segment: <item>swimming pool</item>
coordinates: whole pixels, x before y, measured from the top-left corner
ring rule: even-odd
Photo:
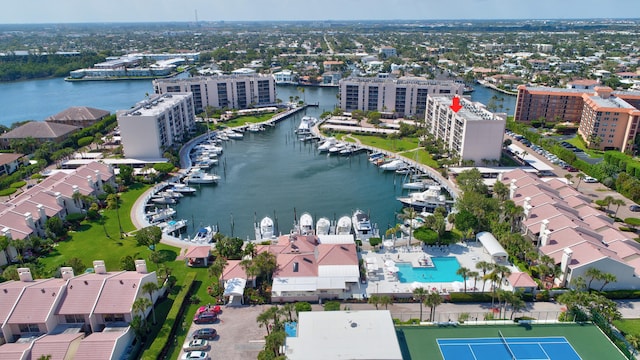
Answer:
[[[285,334],[286,332],[287,337],[297,337],[297,322],[286,322],[284,325],[285,329]]]
[[[422,282],[445,282],[464,281],[462,277],[456,274],[456,271],[461,267],[455,257],[432,257],[431,259],[435,267],[414,267],[409,263],[397,263],[396,265],[399,269],[398,278],[401,283]]]

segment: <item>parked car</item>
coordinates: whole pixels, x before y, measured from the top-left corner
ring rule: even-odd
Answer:
[[[633,212],[640,212],[640,205],[634,205],[636,204],[629,206],[629,210]]]
[[[571,166],[568,166],[564,168],[569,172],[575,172],[579,171],[575,168]]]
[[[186,351],[199,351],[206,350],[209,348],[209,344],[207,340],[201,339],[195,339],[188,342],[183,345],[183,350]]]
[[[201,328],[192,333],[192,338],[195,339],[205,339],[210,340],[214,339],[217,335],[217,331],[213,328]]]
[[[182,355],[181,360],[205,360],[209,359],[208,355],[206,352],[200,351],[192,351],[186,353]]]
[[[216,314],[220,314],[222,311],[220,306],[218,305],[213,306],[209,305],[205,305],[207,306],[202,306],[197,310],[196,314],[198,314],[206,312],[213,312]]]
[[[217,321],[218,317],[216,313],[211,311],[206,311],[195,315],[193,319],[194,323],[198,324],[213,323]]]
[[[586,176],[583,181],[587,183],[597,183],[598,181],[598,180],[592,177],[588,176]]]

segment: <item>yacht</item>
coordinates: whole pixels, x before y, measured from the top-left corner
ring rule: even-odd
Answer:
[[[264,131],[264,127],[258,124],[252,124],[247,127],[247,131],[252,132],[259,132]]]
[[[172,191],[184,194],[194,194],[197,190],[196,188],[190,187],[185,184],[179,183],[171,183],[168,185],[172,186],[170,188]]]
[[[350,217],[348,216],[342,216],[338,221],[336,227],[336,232],[335,230],[336,235],[348,235],[352,233],[352,222]]]
[[[422,192],[411,193],[404,197],[400,197],[396,198],[406,207],[412,207],[418,210],[429,209],[434,209],[439,206],[448,207],[448,204],[445,196],[442,192],[442,188],[440,186],[432,185]]]
[[[317,119],[313,117],[308,116],[304,116],[301,120],[299,126],[295,132],[299,135],[307,135],[311,133],[311,130],[316,123]]]
[[[372,236],[373,231],[369,216],[363,211],[358,209],[354,213],[352,217],[352,222],[355,235],[357,239],[366,240]]]
[[[380,164],[380,168],[384,171],[395,171],[399,169],[407,167],[407,165],[404,161],[397,159],[388,162],[381,165]]]
[[[328,137],[330,138],[326,138],[318,147],[318,150],[321,152],[326,152],[336,143],[336,139],[332,137]]]
[[[336,155],[340,154],[341,151],[346,148],[347,145],[344,143],[337,143],[328,149],[330,155]]]
[[[205,227],[201,227],[194,235],[191,240],[192,242],[203,243],[211,243],[213,240],[213,236],[217,233],[212,226],[207,226]]]
[[[237,132],[233,130],[225,130],[225,132],[226,136],[230,139],[238,140],[243,139],[243,134],[239,132]]]
[[[156,207],[156,210],[151,212],[147,212],[145,215],[147,216],[148,221],[152,224],[164,221],[168,219],[170,219],[176,214],[176,210],[172,208],[158,209]]]
[[[331,227],[331,223],[329,219],[324,217],[320,217],[322,218],[319,218],[316,224],[316,235],[326,235],[330,234]]]
[[[369,155],[369,160],[370,162],[374,162],[380,159],[384,158],[385,154],[381,152],[374,152]]]
[[[299,223],[300,233],[303,235],[311,234],[313,231],[313,217],[308,213],[303,213],[300,217]]]
[[[414,190],[424,190],[428,189],[429,186],[433,186],[436,182],[429,180],[419,180],[421,181],[410,182],[404,183],[402,186],[403,189]]]
[[[152,197],[150,201],[156,204],[168,205],[172,205],[177,204],[178,200],[175,198],[168,196],[157,195],[153,197]]]
[[[211,184],[216,183],[220,178],[220,176],[212,174],[207,173],[201,169],[193,169],[187,176],[184,181],[188,184],[192,183],[193,184]]]
[[[179,220],[172,220],[167,222],[161,223],[157,225],[161,228],[163,233],[168,234],[181,231],[182,229],[186,228],[187,224],[187,220],[183,219]]]
[[[274,222],[270,217],[266,216],[260,222],[255,224],[255,228],[256,240],[267,239],[271,239],[275,236],[274,231]]]

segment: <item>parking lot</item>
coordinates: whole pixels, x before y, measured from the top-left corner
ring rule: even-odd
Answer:
[[[252,359],[256,359],[259,352],[264,348],[264,338],[267,329],[259,327],[256,318],[263,310],[264,306],[243,306],[241,307],[223,307],[218,321],[212,324],[192,324],[189,331],[189,336],[185,342],[192,340],[191,334],[198,329],[211,327],[217,330],[218,335],[214,340],[210,340],[209,359],[216,359],[239,360]],[[182,357],[184,353],[183,351],[180,356]]]

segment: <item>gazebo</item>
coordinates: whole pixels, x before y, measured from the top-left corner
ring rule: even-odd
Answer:
[[[507,261],[508,255],[504,248],[500,244],[494,236],[494,235],[489,232],[481,232],[476,235],[476,240],[481,242],[486,251],[490,254],[495,263],[502,263]]]
[[[192,267],[197,266],[207,267],[209,264],[209,260],[211,248],[210,246],[192,246],[187,249],[185,256],[185,260],[187,265]]]
[[[237,305],[243,304],[243,300],[244,290],[246,286],[246,279],[240,278],[233,278],[225,282],[224,292],[223,295],[225,298],[229,297],[228,305]],[[237,303],[239,302],[235,299],[240,299],[240,304]]]

